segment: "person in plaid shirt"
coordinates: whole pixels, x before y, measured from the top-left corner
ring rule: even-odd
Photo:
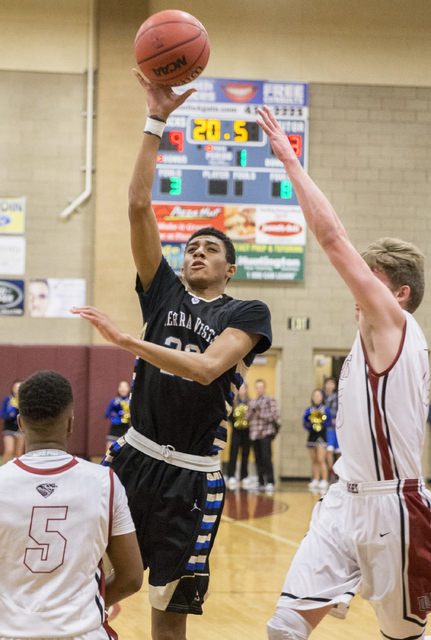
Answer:
[[[258,477],[259,487],[259,491],[265,491],[272,494],[274,490],[274,475],[273,471],[271,443],[277,433],[274,424],[279,421],[279,412],[276,399],[266,394],[266,381],[261,379],[255,381],[255,389],[258,396],[254,399],[250,400],[248,409],[245,419],[249,422],[250,428],[250,439],[252,443],[255,455]]]

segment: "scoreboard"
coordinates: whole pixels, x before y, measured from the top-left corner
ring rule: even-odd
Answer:
[[[169,117],[160,145],[152,195],[165,255],[175,269],[181,264],[184,244],[193,231],[202,226],[216,226],[232,237],[238,256],[238,271],[235,278],[270,279],[303,279],[303,263],[305,239],[305,225],[295,192],[282,164],[275,155],[267,136],[256,123],[258,107],[266,104],[274,113],[302,165],[307,169],[308,151],[308,85],[303,83],[229,80],[210,78],[199,78],[177,92],[194,86],[197,90],[186,102]]]

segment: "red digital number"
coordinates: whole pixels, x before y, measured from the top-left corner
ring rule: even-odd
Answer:
[[[183,152],[184,148],[184,134],[182,131],[176,130],[171,130],[169,133],[169,142],[173,145],[177,147],[178,152]]]
[[[302,135],[293,134],[287,136],[295,153],[296,156],[299,157],[302,155]]]

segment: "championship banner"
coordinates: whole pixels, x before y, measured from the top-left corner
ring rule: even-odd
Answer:
[[[191,234],[201,227],[211,226],[224,231],[236,245],[238,264],[236,279],[303,280],[306,233],[305,221],[289,177],[273,151],[269,139],[256,123],[257,109],[265,104],[272,109],[301,164],[307,169],[308,149],[308,87],[307,83],[238,80],[201,77],[184,87],[175,88],[180,93],[193,86],[198,90],[169,118],[160,144],[152,193],[152,199],[161,237],[163,253],[175,270],[180,269],[184,246]]]
[[[23,234],[25,229],[26,197],[25,195],[21,197],[0,197],[0,234]]]

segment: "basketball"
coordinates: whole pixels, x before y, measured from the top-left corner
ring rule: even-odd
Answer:
[[[142,73],[149,81],[170,86],[184,85],[198,77],[204,69],[209,59],[210,47],[207,32],[201,23],[193,16],[183,11],[177,10],[166,10],[154,14],[143,23],[137,33],[134,44],[136,61]]]

